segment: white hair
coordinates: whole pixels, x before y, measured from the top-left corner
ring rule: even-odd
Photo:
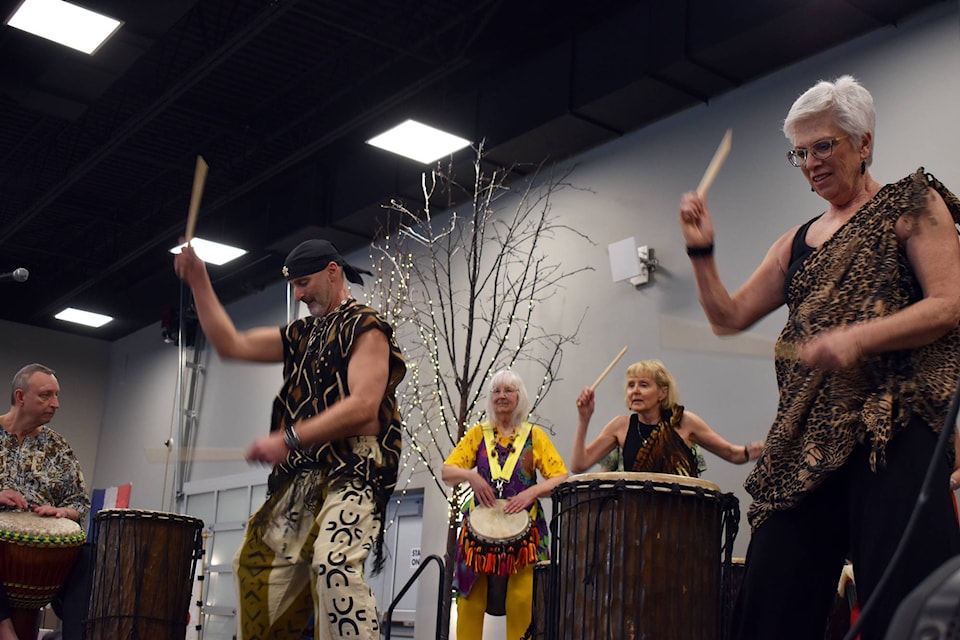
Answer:
[[[508,369],[503,369],[498,371],[491,377],[488,385],[487,410],[487,420],[494,422],[496,414],[493,399],[493,390],[504,383],[517,389],[518,396],[517,405],[511,417],[511,425],[500,425],[505,427],[519,425],[527,418],[530,410],[530,403],[528,393],[520,376]]]
[[[783,123],[783,131],[788,140],[793,141],[799,124],[808,119],[826,114],[832,116],[839,127],[859,144],[867,133],[874,135],[875,123],[875,113],[872,94],[850,75],[842,75],[833,82],[822,80],[804,92],[793,104]],[[873,144],[866,162],[870,166],[873,158]]]

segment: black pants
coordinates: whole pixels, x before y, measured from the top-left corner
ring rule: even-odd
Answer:
[[[843,564],[848,556],[853,563],[858,597],[862,607],[870,598],[897,545],[916,502],[938,436],[917,419],[888,443],[886,466],[874,473],[870,470],[867,447],[859,447],[842,469],[793,509],[774,513],[753,532],[748,550],[743,581],[734,614],[732,637],[737,640],[822,640]],[[960,552],[960,531],[949,490],[949,470],[946,458],[934,461],[937,480],[903,557],[865,622],[860,636],[864,640],[882,640],[895,610],[906,594],[943,563]]]
[[[83,546],[76,562],[65,584],[50,604],[62,622],[62,640],[82,640],[83,634],[83,624],[88,616],[89,605],[93,574],[93,548],[91,543],[87,542]]]

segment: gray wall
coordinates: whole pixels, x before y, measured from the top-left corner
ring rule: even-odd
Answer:
[[[605,422],[622,412],[622,374],[629,361],[662,358],[677,378],[682,402],[735,444],[765,437],[777,407],[771,347],[785,317],[782,311],[761,322],[745,339],[719,339],[708,333],[676,220],[680,193],[695,188],[725,129],[733,128],[733,148],[708,197],[717,228],[717,260],[723,280],[733,290],[749,276],[773,241],[786,230],[823,211],[824,205],[783,157],[789,145],[780,132],[781,121],[794,98],[817,80],[851,72],[874,93],[878,113],[873,174],[881,183],[893,181],[923,165],[956,191],[960,190],[960,131],[956,119],[960,72],[957,5],[951,2],[893,29],[887,29],[818,56],[578,157],[571,181],[590,190],[562,192],[553,203],[564,222],[589,235],[596,246],[558,241],[552,249],[593,267],[540,309],[541,317],[571,324],[587,309],[579,344],[566,350],[561,378],[538,410],[556,429],[555,445],[568,456],[576,422],[575,397],[581,388],[591,383],[623,345],[629,347],[625,358],[598,389],[597,411],[588,437],[594,437]],[[110,346],[4,324],[1,362],[10,374],[23,362],[41,360],[60,370],[65,406],[53,426],[71,439],[96,487],[132,481],[134,507],[166,510],[173,470],[146,462],[144,449],[159,446],[169,437],[176,390],[177,349],[162,343],[158,327],[151,327]],[[200,414],[199,446],[244,447],[266,430],[270,402],[279,384],[279,367],[228,363],[207,354],[206,383]],[[629,236],[655,249],[660,265],[650,285],[639,288],[611,281],[606,246]],[[400,487],[425,487],[423,554],[442,553],[445,500],[423,470],[406,470]],[[285,288],[279,284],[230,308],[239,327],[281,324],[285,317]],[[709,455],[705,478],[738,495],[744,511],[749,500],[741,486],[749,468],[729,464]],[[247,471],[243,462],[195,464],[188,480]],[[432,635],[431,578],[420,595],[422,638]],[[743,519],[735,552],[743,555],[750,532]],[[679,342],[661,340],[663,325],[679,331]],[[364,265],[370,257],[365,250],[349,258]],[[101,415],[98,449],[87,451],[82,448],[93,444]]]
[[[150,327],[112,345],[106,409],[101,435],[100,458],[96,471],[97,487],[133,482],[131,507],[177,511],[173,500],[175,473],[174,464],[148,461],[147,451],[163,447],[168,439],[177,437],[176,420],[179,348],[162,342],[159,327]],[[243,448],[268,431],[270,403],[280,383],[281,365],[255,365],[224,362],[208,347],[202,353],[203,393],[197,406],[199,421],[196,443],[197,447]],[[257,295],[229,306],[229,311],[240,329],[283,324],[285,319],[285,285],[279,284]],[[249,465],[240,460],[233,462],[196,462],[184,479],[197,480],[249,471]],[[211,275],[216,280],[218,267],[211,267]]]
[[[0,321],[0,413],[6,413],[9,407],[9,397],[13,376],[23,365],[38,362],[54,369],[60,386],[60,408],[49,426],[67,439],[77,455],[83,469],[88,490],[93,490],[93,471],[97,462],[99,437],[104,411],[110,343],[4,321]],[[0,287],[19,286],[15,283],[0,283]]]

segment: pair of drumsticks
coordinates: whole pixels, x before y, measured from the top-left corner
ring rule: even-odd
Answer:
[[[192,240],[194,232],[208,167],[202,156],[197,156],[195,173],[185,232],[185,239],[188,243]],[[697,193],[703,198],[716,177],[730,150],[732,141],[732,129],[727,129],[697,188]],[[604,370],[590,388],[592,392],[622,357],[627,349],[626,345]],[[232,456],[236,456],[236,452],[231,452]],[[578,400],[577,405],[582,405]]]
[[[716,177],[730,150],[732,141],[732,130],[728,129],[722,139],[697,188],[697,193],[704,198],[708,190]],[[590,388],[591,391],[595,390],[598,385],[626,352],[627,348],[626,345],[600,375]],[[579,399],[576,406],[581,406]]]

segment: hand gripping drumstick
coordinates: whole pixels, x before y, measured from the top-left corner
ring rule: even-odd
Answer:
[[[727,156],[731,148],[732,130],[728,129],[725,134],[720,143],[698,186],[697,191],[701,198],[705,197],[707,192],[715,178]]]
[[[204,187],[208,166],[202,157],[198,155],[197,159],[190,203],[189,207],[185,233],[185,239],[188,243],[192,240]]]
[[[589,390],[593,391],[622,357],[627,350],[627,346],[624,346],[618,354],[610,363],[591,386]],[[578,400],[577,407],[581,406]]]

